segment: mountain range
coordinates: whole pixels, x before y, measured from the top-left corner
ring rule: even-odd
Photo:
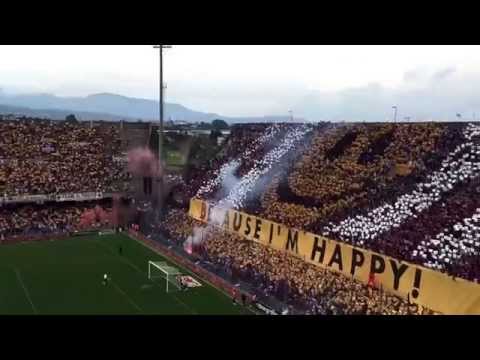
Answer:
[[[30,94],[8,95],[0,90],[0,113],[7,114],[20,114],[35,117],[50,118],[56,120],[62,120],[69,114],[73,114],[78,118],[85,121],[94,120],[118,121],[123,119],[132,121],[136,120],[151,121],[159,118],[159,101],[130,97],[109,93],[103,93],[95,94],[84,97],[62,97],[50,94]],[[190,109],[182,105],[173,103],[165,103],[165,109],[164,116],[166,120],[181,120],[189,122],[210,122],[215,119],[222,119],[230,123],[245,122],[257,122],[284,121],[288,120],[288,116],[240,117],[227,117],[212,113],[206,113]]]

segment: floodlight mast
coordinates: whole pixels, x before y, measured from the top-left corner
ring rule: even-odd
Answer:
[[[162,205],[161,202],[163,199],[163,164],[162,159],[164,128],[164,99],[163,68],[163,49],[168,49],[173,47],[169,45],[155,45],[154,48],[159,50],[159,66],[160,70],[159,81],[159,121],[158,144],[158,153],[160,169],[158,190],[159,204],[159,210]],[[160,215],[160,211],[158,211],[158,215]]]
[[[397,111],[397,106],[392,106],[392,109],[394,109],[394,113],[393,122],[396,123]]]

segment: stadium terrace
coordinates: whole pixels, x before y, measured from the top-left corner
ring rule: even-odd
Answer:
[[[24,118],[17,120],[0,120],[0,241],[0,255],[10,269],[4,280],[18,299],[0,306],[0,313],[98,313],[112,311],[118,313],[231,314],[300,314],[323,315],[346,314],[424,315],[448,313],[480,314],[480,125],[476,123],[274,123],[233,125],[225,135],[212,133],[193,137],[188,134],[166,133],[163,167],[154,174],[140,172],[157,160],[158,133],[151,123],[52,121]],[[24,256],[32,257],[32,269],[48,277],[38,281],[58,294],[56,283],[66,287],[66,298],[76,299],[69,305],[46,301],[34,280],[34,275],[17,260]],[[78,284],[105,300],[101,306],[85,295],[83,299],[64,277],[47,269],[42,258],[60,262],[70,276],[80,276]],[[132,167],[130,154],[141,149],[146,156]],[[72,256],[71,265],[53,255]],[[78,267],[91,265],[83,276]],[[443,297],[451,306],[434,300]],[[159,297],[167,305],[159,308]]]

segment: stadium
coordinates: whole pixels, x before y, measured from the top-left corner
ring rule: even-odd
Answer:
[[[387,315],[480,314],[480,212],[480,125],[473,123],[265,123],[232,125],[222,142],[208,136],[192,136],[180,131],[165,132],[165,151],[177,154],[164,156],[164,167],[158,168],[158,126],[152,123],[51,121],[26,117],[0,120],[0,225],[2,280],[1,314],[204,314],[217,315],[251,314],[383,314]],[[199,160],[197,147],[210,147]]]
[[[44,94],[0,94],[0,315],[324,315],[480,315],[480,124],[475,118],[475,91],[460,92],[462,100],[454,105],[456,86],[464,87],[464,77],[456,77],[456,69],[448,68],[425,75],[419,70],[404,72],[404,84],[393,90],[376,84],[333,92],[309,92],[296,103],[310,119],[290,116],[236,117],[191,110],[181,104],[164,102],[163,51],[172,47],[158,44],[154,49],[160,52],[159,101],[107,93],[73,97]],[[190,49],[185,45],[178,54],[174,95],[237,110],[243,106],[284,110],[296,88],[287,86],[287,96],[269,71],[282,71],[274,76],[285,76],[280,60],[268,62],[284,49],[265,48],[250,69],[275,84],[248,90],[245,100],[236,89],[206,90],[190,80],[183,84],[185,74],[204,73],[184,61],[188,54],[200,58],[201,47]],[[95,63],[106,62],[102,76],[92,76],[89,86],[104,90],[103,81],[126,91],[153,89],[141,85],[155,78],[148,69],[149,54],[136,60],[138,48],[69,47],[68,61],[56,62],[79,71],[86,68],[83,51],[93,51]],[[309,81],[323,76],[316,85],[324,86],[338,60],[334,47],[324,54],[312,48],[297,48],[313,60],[304,64]],[[245,74],[227,68],[242,50],[219,51],[201,66],[210,67],[213,83],[233,72],[240,77],[232,83],[241,88]],[[52,47],[37,53],[50,74],[55,58],[63,56],[65,48]],[[68,72],[60,65],[52,86],[69,86]],[[397,105],[391,107],[391,101],[399,99],[412,114],[397,122]],[[23,71],[35,77],[28,64],[17,63],[10,69],[22,81]],[[132,64],[128,80],[109,68]],[[341,50],[346,78],[361,73],[354,66],[351,74]],[[473,112],[472,119],[453,112],[451,106]],[[377,75],[376,63],[365,61],[362,67]],[[375,48],[362,53],[356,48],[353,53],[375,59]],[[5,53],[25,56],[17,47],[5,48]],[[429,55],[429,49],[415,48],[415,57]],[[317,69],[318,56],[331,65]],[[394,110],[393,118],[382,120],[390,107]],[[86,89],[71,79],[71,88]],[[401,53],[391,48],[393,62]],[[390,56],[380,48],[381,60]],[[243,113],[260,113],[250,108]]]

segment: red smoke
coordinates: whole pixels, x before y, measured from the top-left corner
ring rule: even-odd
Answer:
[[[80,228],[84,229],[93,227],[99,222],[103,224],[112,223],[112,215],[110,212],[106,211],[98,205],[91,209],[86,209],[82,214],[80,218],[79,225]]]
[[[112,221],[112,223],[114,226],[118,226],[120,222],[119,216],[120,218],[120,196],[116,194],[113,197],[113,204],[111,217]]]
[[[193,249],[192,242],[187,240],[184,244],[184,249],[187,253],[191,255],[193,251],[192,251]]]
[[[111,221],[111,214],[98,205],[94,208],[96,219],[97,221],[103,223],[101,224],[110,223]]]
[[[95,217],[96,219],[95,212],[93,209],[88,209],[83,212],[80,219],[79,226],[81,228],[88,228],[92,227],[95,222]]]
[[[155,177],[161,175],[161,170],[158,159],[151,150],[146,147],[140,147],[132,150],[128,152],[127,156],[128,160],[128,171],[134,175],[138,176],[147,177]]]
[[[121,196],[116,193],[113,197],[111,218],[112,220],[112,224],[116,226],[125,226],[127,222],[131,219],[133,214],[133,210],[131,206],[123,201]]]

